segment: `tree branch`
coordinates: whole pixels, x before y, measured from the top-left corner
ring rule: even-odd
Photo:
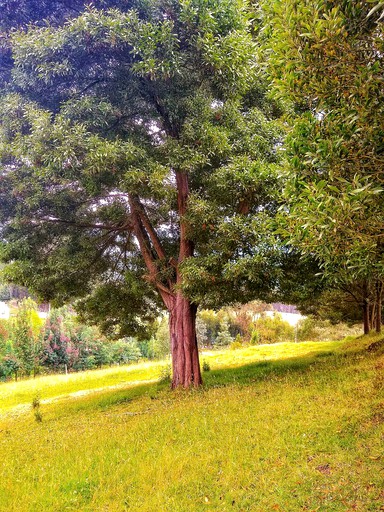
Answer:
[[[150,239],[159,259],[164,260],[166,259],[166,255],[162,246],[159,238],[149,219],[144,206],[138,197],[134,197],[133,200],[137,208],[137,211],[140,217],[142,223],[147,232]]]
[[[88,229],[95,229],[106,230],[111,232],[116,231],[126,231],[132,228],[131,224],[128,220],[124,223],[114,224],[109,225],[97,223],[81,223],[74,221],[49,217],[51,218],[47,218],[35,219],[37,221],[47,222],[61,224],[71,225],[79,228]]]
[[[142,221],[140,213],[140,207],[137,202],[137,198],[129,195],[129,201],[131,212],[133,231],[138,241],[141,252],[146,266],[149,272],[149,280],[155,285],[168,309],[170,308],[171,301],[173,301],[173,294],[171,288],[166,286],[158,280],[158,268],[156,264],[156,259],[152,251],[150,244],[150,240]]]

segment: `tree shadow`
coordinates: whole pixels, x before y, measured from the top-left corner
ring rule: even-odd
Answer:
[[[180,390],[181,393],[205,392],[215,388],[234,386],[247,386],[270,380],[277,381],[293,374],[304,377],[308,376],[315,377],[316,373],[334,371],[344,366],[356,358],[361,357],[362,351],[357,349],[356,351],[344,352],[333,351],[308,353],[303,356],[297,356],[285,359],[277,359],[265,360],[239,366],[223,368],[207,371],[203,373],[204,386],[196,390]],[[65,406],[59,415],[84,411],[98,410],[103,411],[115,406],[126,404],[144,397],[154,400],[166,398],[171,401],[173,397],[180,397],[179,393],[170,390],[170,383],[160,377],[158,382],[139,384],[132,386],[127,381],[127,387],[122,389],[99,391],[78,399],[65,402]],[[373,357],[373,354],[363,351],[369,357]]]

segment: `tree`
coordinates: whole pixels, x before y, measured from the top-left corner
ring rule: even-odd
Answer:
[[[383,24],[378,22],[381,12],[382,2],[372,8],[372,2],[322,0],[318,2],[289,0],[264,2],[270,30],[267,45],[270,49],[270,71],[277,92],[293,103],[292,129],[287,141],[287,166],[290,176],[286,194],[288,205],[284,213],[284,230],[292,243],[305,253],[315,255],[328,282],[335,287],[354,289],[357,285],[366,290],[361,305],[364,316],[364,329],[368,333],[372,309],[376,310],[376,330],[380,332],[384,273],[383,214],[383,175],[384,91],[382,83],[384,51]]]
[[[0,105],[3,172],[0,183],[3,260],[9,262],[7,278],[25,284],[46,300],[66,301],[81,297],[81,311],[90,320],[108,319],[104,326],[117,337],[142,330],[144,323],[157,315],[160,306],[169,311],[173,377],[172,386],[198,386],[201,382],[196,335],[196,313],[199,302],[216,303],[222,300],[245,300],[275,287],[279,272],[276,240],[268,234],[267,221],[277,208],[278,170],[280,130],[273,120],[281,114],[276,104],[266,99],[266,88],[256,73],[255,46],[252,38],[253,20],[246,4],[239,0],[181,1],[163,0],[138,2],[103,11],[91,7],[69,21],[12,33],[13,81],[7,88],[12,91]]]
[[[30,299],[24,299],[19,303],[16,315],[13,319],[10,334],[14,353],[17,359],[18,364],[26,375],[36,375],[41,358],[41,346],[42,322],[37,313],[37,305]]]

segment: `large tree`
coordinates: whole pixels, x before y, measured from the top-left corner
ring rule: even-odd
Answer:
[[[284,212],[285,231],[292,243],[305,253],[315,255],[321,265],[328,282],[341,289],[361,290],[357,297],[364,314],[364,329],[368,333],[374,311],[377,332],[381,327],[382,303],[384,275],[384,204],[383,200],[384,130],[384,90],[383,86],[384,54],[383,24],[381,20],[382,2],[320,0],[316,2],[307,0],[265,1],[264,6],[269,22],[269,35],[266,47],[270,53],[270,71],[277,93],[292,102],[291,133],[287,141],[287,166],[289,177],[286,193],[288,205]]]
[[[114,2],[119,7],[102,11],[91,7],[68,20],[12,33],[9,39],[12,50],[12,80],[7,84],[8,94],[1,103],[1,214],[4,260],[9,262],[7,277],[28,286],[45,299],[63,301],[81,297],[83,314],[89,318],[108,318],[107,328],[128,332],[142,328],[144,317],[154,315],[160,305],[169,311],[174,387],[201,384],[195,324],[198,304],[242,300],[277,289],[285,254],[278,250],[278,243],[268,232],[267,223],[277,208],[279,131],[273,120],[281,113],[274,103],[267,101],[265,87],[257,74],[256,51],[252,36],[255,26],[246,4],[239,0],[177,0]]]

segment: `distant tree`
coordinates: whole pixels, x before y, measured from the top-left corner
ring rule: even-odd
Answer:
[[[126,338],[114,342],[111,346],[111,359],[114,363],[123,364],[128,364],[133,362],[137,362],[141,356],[141,352],[137,344],[136,340],[130,338]]]
[[[272,317],[262,313],[259,318],[253,322],[252,327],[251,340],[251,344],[263,344],[294,341],[294,327],[290,325],[287,321],[284,321],[279,313],[275,313]]]
[[[36,303],[28,298],[20,302],[18,306],[17,312],[11,323],[11,327],[10,338],[12,342],[14,353],[23,372],[27,375],[33,374],[35,376],[42,358],[42,322],[38,316]]]
[[[50,315],[45,324],[44,329],[43,345],[44,347],[44,364],[57,372],[60,370],[67,369],[70,361],[70,339],[65,331],[63,323],[63,312],[58,310],[53,310]]]
[[[233,338],[229,330],[229,323],[226,321],[222,321],[219,328],[215,341],[215,345],[218,346],[226,346],[230,344],[233,340]]]

